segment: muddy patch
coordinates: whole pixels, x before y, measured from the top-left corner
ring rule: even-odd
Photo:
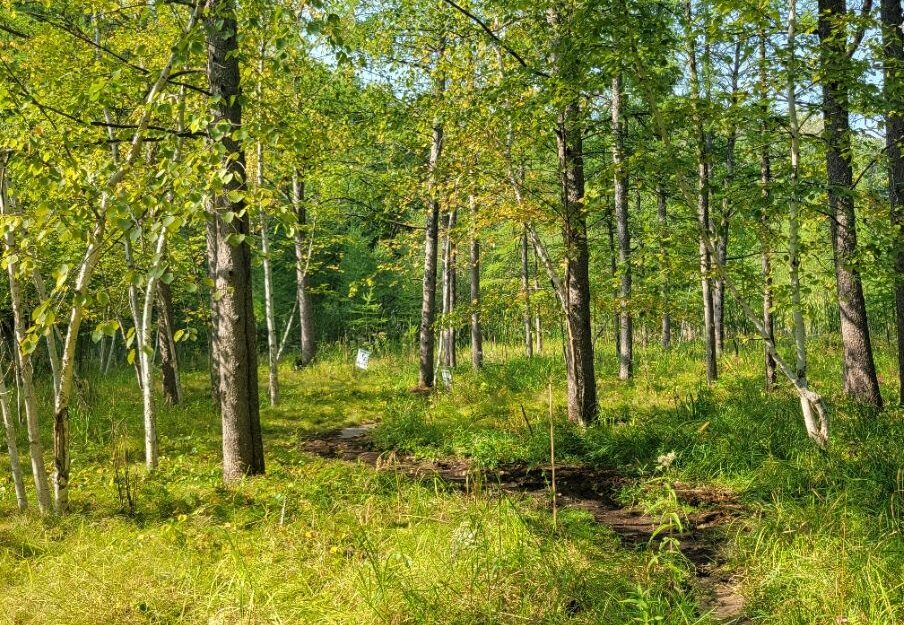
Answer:
[[[559,508],[574,508],[586,511],[599,523],[611,529],[626,547],[641,548],[670,538],[675,540],[683,555],[693,566],[700,609],[721,623],[739,625],[751,623],[744,615],[744,600],[738,589],[738,582],[726,568],[721,528],[742,515],[743,508],[732,493],[717,489],[696,487],[677,482],[672,486],[679,501],[695,509],[681,516],[679,527],[665,519],[620,504],[616,496],[631,480],[619,472],[580,465],[557,465],[555,469],[556,502]],[[507,493],[551,497],[552,470],[551,466],[530,466],[522,464],[505,464],[489,470],[477,468],[466,459],[419,460],[408,454],[374,449],[369,434],[376,424],[364,424],[302,439],[300,447],[303,451],[324,457],[364,463],[379,469],[396,471],[414,479],[441,479],[468,492],[500,490]]]

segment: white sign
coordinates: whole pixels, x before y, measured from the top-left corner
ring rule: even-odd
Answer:
[[[372,353],[368,350],[361,348],[357,349],[357,354],[355,364],[356,368],[363,370],[367,370],[368,368],[369,358]]]
[[[441,368],[441,376],[444,386],[447,390],[451,389],[452,383],[452,373],[451,369],[447,368]]]

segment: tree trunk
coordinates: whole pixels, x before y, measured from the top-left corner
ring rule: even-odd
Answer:
[[[169,284],[161,279],[157,288],[158,328],[158,349],[161,359],[161,372],[164,400],[167,405],[172,406],[182,402],[182,391],[175,337],[176,332],[173,309],[172,290]],[[180,87],[177,112],[178,118],[178,128],[180,132],[185,132],[185,87]],[[172,157],[173,162],[181,162],[181,139]],[[169,203],[173,205],[175,200],[174,191],[172,187],[166,192]],[[167,264],[168,258],[164,250],[163,267]]]
[[[133,364],[139,389],[141,389],[144,383],[142,361],[138,354],[138,349],[142,346],[141,335],[141,317],[139,309],[138,294],[138,287],[134,282],[130,282],[127,291],[127,298],[132,319],[133,325],[133,343],[136,356],[133,360]],[[123,238],[125,259],[127,268],[133,273],[137,273],[137,269],[134,264],[131,245],[131,240],[128,236]],[[126,331],[123,329],[124,337]]]
[[[205,228],[207,255],[208,275],[213,285],[209,296],[210,318],[210,323],[208,339],[209,369],[211,398],[215,410],[219,413],[221,404],[220,391],[220,365],[218,331],[219,325],[219,305],[216,284],[218,249],[216,219],[213,212],[213,206],[209,198],[204,198],[208,215]]]
[[[710,230],[709,204],[710,200],[709,175],[709,154],[707,137],[704,128],[700,103],[700,80],[697,68],[696,53],[696,37],[693,32],[692,3],[688,0],[685,4],[685,15],[687,23],[689,71],[696,129],[697,133],[698,169],[697,189],[698,223],[700,234],[699,250],[705,350],[706,373],[708,384],[714,382],[717,378],[713,300],[711,274],[711,252],[707,242]]]
[[[475,196],[471,194],[469,200],[471,222],[470,259],[469,269],[470,275],[470,288],[471,310],[470,322],[471,342],[471,360],[473,369],[480,369],[483,365],[483,335],[481,323],[480,261],[480,243],[477,219],[478,210]]]
[[[587,237],[582,129],[582,119],[579,101],[576,95],[559,111],[555,129],[558,161],[558,174],[561,186],[562,223],[565,263],[565,279],[561,294],[566,320],[565,347],[568,417],[570,421],[586,426],[596,421],[598,409],[595,374],[593,338],[590,311],[589,252]],[[572,73],[577,65],[576,59],[561,58],[559,50],[563,42],[559,14],[553,7],[546,16],[553,31],[553,51],[550,60],[555,73],[566,84],[573,87],[579,78]]]
[[[796,45],[797,9],[796,0],[790,0],[789,5],[788,43],[787,92],[789,127],[791,142],[790,148],[791,178],[789,217],[789,273],[791,292],[793,331],[795,342],[795,374],[799,386],[807,389],[806,331],[801,300],[800,277],[799,215],[800,199],[800,125],[797,112],[796,99]],[[801,393],[800,402],[806,430],[809,437],[824,449],[828,440],[828,422],[806,396]]]
[[[425,228],[425,248],[422,299],[421,321],[419,341],[419,386],[426,388],[432,388],[434,384],[434,365],[435,329],[434,325],[436,314],[436,288],[439,204],[437,198],[430,198],[428,205],[427,216]],[[441,141],[442,132],[440,127],[434,127],[434,142]]]
[[[760,182],[762,207],[761,212],[761,234],[763,285],[763,325],[770,341],[774,344],[774,317],[773,313],[774,299],[771,241],[774,237],[770,227],[771,181],[771,162],[769,148],[769,122],[770,110],[768,98],[768,85],[766,43],[766,33],[761,30],[759,37],[759,83],[758,87],[762,119],[761,124]],[[776,363],[768,349],[764,349],[764,359],[765,387],[767,391],[772,391],[776,382]]]
[[[22,293],[18,278],[18,267],[15,258],[15,243],[13,230],[7,228],[4,239],[7,256],[6,262],[9,281],[9,292],[12,311],[15,340],[14,350],[21,383],[21,394],[24,400],[32,475],[36,489],[38,506],[41,513],[46,514],[51,511],[51,498],[41,441],[37,397],[33,381],[33,368],[31,355],[22,351],[21,346],[26,337],[29,324],[25,315]],[[12,212],[11,201],[7,193],[6,156],[0,158],[0,214],[6,216]],[[6,389],[0,389],[5,394]],[[14,451],[10,449],[11,456]]]
[[[5,380],[5,373],[0,370],[0,410],[3,420],[12,478],[14,485],[18,510],[23,511],[27,509],[27,500],[16,440],[15,424],[11,408],[9,404],[9,395]],[[46,500],[49,506],[49,494]]]
[[[263,269],[265,313],[267,332],[268,360],[268,394],[270,405],[275,407],[279,402],[278,355],[278,334],[275,318],[275,308],[273,296],[273,284],[268,225],[268,216],[265,210],[261,209],[260,216],[261,252]],[[259,140],[256,145],[257,167],[257,186],[260,190],[264,184],[263,145]]]
[[[423,388],[433,388],[435,379],[434,364],[436,301],[437,256],[438,252],[438,231],[440,210],[437,187],[437,169],[443,146],[443,127],[438,117],[433,122],[430,154],[428,164],[429,169],[427,211],[425,230],[425,244],[421,320],[419,338],[419,386]],[[445,89],[445,82],[443,78],[438,78],[437,85],[438,96],[442,96]]]
[[[570,355],[567,376],[568,417],[570,421],[586,426],[596,420],[598,411],[596,388],[593,340],[590,311],[589,257],[584,199],[584,175],[582,138],[579,124],[581,111],[576,100],[566,105],[565,110],[560,114],[556,132],[564,211],[563,238],[565,248],[566,270],[565,290],[566,306],[567,351]]]
[[[671,348],[672,322],[670,310],[669,293],[668,238],[667,196],[662,183],[657,183],[657,215],[660,232],[660,269],[661,273],[660,290],[660,297],[662,305],[661,330],[661,346],[667,350]]]
[[[454,323],[452,319],[456,303],[456,250],[453,238],[453,232],[457,219],[457,210],[453,208],[446,216],[444,231],[443,254],[442,293],[442,310],[445,320],[445,325],[441,332],[442,347],[441,352],[441,361],[445,367],[456,367],[456,333]]]
[[[142,392],[144,415],[145,447],[145,458],[147,470],[157,469],[159,451],[155,408],[153,396],[153,362],[152,331],[151,327],[153,308],[157,293],[157,287],[164,257],[166,242],[166,227],[161,227],[147,281],[140,321],[140,327],[136,336],[142,380]]]
[[[521,289],[524,300],[523,321],[525,354],[528,358],[532,358],[533,354],[533,339],[532,335],[533,331],[533,318],[531,308],[531,299],[529,269],[529,244],[526,226],[522,226],[522,230],[520,242]]]
[[[159,281],[157,289],[158,326],[158,351],[160,355],[163,391],[165,403],[171,406],[180,403],[182,399],[181,381],[179,372],[178,357],[174,338],[175,330],[172,295],[172,289],[165,281]],[[114,346],[111,341],[111,351]]]
[[[208,73],[214,126],[226,126],[231,130],[219,138],[215,146],[222,152],[224,170],[231,175],[224,188],[211,198],[216,240],[216,261],[215,276],[219,397],[223,434],[223,473],[225,481],[233,481],[247,475],[263,473],[265,469],[258,400],[256,327],[253,308],[251,274],[251,253],[247,238],[250,234],[250,226],[243,195],[246,189],[244,150],[237,136],[241,128],[241,104],[236,23],[233,0],[208,0],[205,18],[207,22]]]
[[[606,197],[605,207],[606,213],[605,217],[607,229],[608,241],[609,263],[609,271],[611,282],[616,284],[618,276],[618,254],[616,240],[615,210]],[[612,325],[616,359],[620,363],[621,355],[620,313],[617,307],[613,314],[613,320]],[[618,289],[615,289],[612,295],[616,301],[618,298]]]
[[[904,86],[901,81],[904,70],[904,21],[900,0],[881,0],[881,17],[883,29],[884,65],[884,92],[886,116],[886,150],[888,161],[888,169],[891,225],[893,230],[894,285],[899,376],[899,402],[904,404],[904,158],[901,153],[904,142]]]
[[[537,354],[542,354],[543,348],[543,335],[542,328],[541,305],[540,301],[535,301],[534,308],[534,324],[535,350]],[[534,250],[534,266],[533,289],[533,293],[539,293],[540,289],[539,280],[539,274],[538,259]]]
[[[101,254],[101,247],[106,228],[106,211],[107,197],[105,193],[101,200],[101,207],[88,242],[73,289],[73,304],[70,310],[68,327],[64,343],[60,370],[61,376],[60,385],[55,398],[53,438],[54,442],[54,475],[55,507],[57,514],[63,514],[68,511],[69,495],[68,487],[71,463],[69,410],[75,365],[78,335],[85,311],[84,305],[90,280],[95,270]],[[39,434],[36,430],[34,438],[39,439]]]
[[[849,97],[850,61],[842,19],[846,12],[846,0],[819,0],[818,30],[823,81],[823,109],[829,208],[844,360],[844,392],[853,398],[876,407],[883,406],[876,373],[860,273],[856,266],[857,243],[851,156],[851,137],[849,121]]]
[[[149,104],[155,100],[169,77],[176,59],[182,48],[181,43],[194,28],[201,8],[199,3],[194,9],[182,34],[181,41],[172,46],[169,59],[160,71],[155,82],[146,93],[144,109],[136,125],[127,156],[105,183],[92,231],[72,289],[73,304],[70,311],[68,329],[65,337],[60,365],[60,383],[55,396],[54,409],[54,472],[55,506],[57,513],[62,514],[68,510],[69,497],[70,449],[70,434],[69,412],[79,330],[84,316],[88,287],[102,252],[103,239],[106,229],[106,212],[110,194],[118,187],[141,151],[153,108]]]
[[[728,135],[726,141],[726,158],[725,162],[727,189],[723,191],[722,204],[722,210],[716,232],[716,253],[719,265],[724,267],[727,263],[730,231],[730,225],[733,209],[730,191],[733,187],[735,175],[735,155],[737,136],[737,129],[733,116],[730,116]],[[720,275],[716,275],[713,281],[713,304],[715,331],[715,350],[717,356],[721,356],[724,350],[726,336],[725,317],[725,291],[724,278]],[[741,42],[737,41],[735,45],[731,76],[731,99],[733,107],[737,102],[739,97],[738,84],[741,60]]]
[[[625,160],[625,129],[622,117],[623,90],[621,73],[612,80],[612,101],[611,106],[613,145],[612,150],[613,166],[615,171],[614,188],[615,213],[618,244],[618,261],[620,272],[619,305],[618,315],[619,323],[619,378],[624,381],[633,377],[633,319],[629,309],[632,285],[631,258],[631,246],[629,224],[628,177]]]
[[[297,169],[293,169],[292,186],[292,201],[296,219],[296,224],[294,238],[294,244],[296,259],[296,302],[298,310],[300,329],[300,355],[299,364],[306,366],[312,362],[316,352],[316,343],[314,333],[313,311],[307,286],[307,277],[313,250],[313,232],[307,231],[307,212],[305,204],[304,182],[300,178]]]

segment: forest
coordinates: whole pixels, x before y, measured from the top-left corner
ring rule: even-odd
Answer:
[[[904,622],[904,11],[898,0],[0,0],[0,414],[0,622],[14,624],[390,624],[887,625]]]

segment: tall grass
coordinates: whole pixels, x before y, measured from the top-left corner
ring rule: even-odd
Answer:
[[[421,398],[408,393],[414,377],[414,361],[395,353],[378,354],[369,372],[354,371],[348,349],[338,348],[305,371],[282,368],[283,404],[262,409],[268,473],[225,489],[220,482],[219,424],[209,402],[206,372],[189,373],[185,380],[186,401],[179,407],[160,406],[161,459],[159,472],[147,474],[141,464],[141,404],[132,371],[123,369],[105,377],[88,377],[73,413],[73,513],[61,519],[16,514],[6,465],[0,465],[0,622],[57,624],[142,623],[256,624],[261,623],[700,623],[687,565],[673,554],[652,554],[619,548],[617,538],[581,512],[565,512],[556,531],[542,503],[530,498],[467,494],[359,465],[321,459],[300,451],[300,437],[349,424],[383,419],[381,440],[406,439],[410,449],[446,453],[447,441],[428,438],[431,425],[419,426],[404,435],[405,418],[461,432],[453,450],[464,454],[479,449],[487,463],[524,454],[516,424],[506,421],[509,410],[486,400],[481,409],[463,399],[461,386],[470,385],[486,396],[505,394],[508,404],[532,396],[531,417],[536,420],[540,389],[556,367],[553,359],[511,365],[531,372],[532,378],[506,386],[509,366],[489,367],[485,377],[459,374],[452,394]],[[125,472],[135,509],[129,510],[121,498]],[[526,445],[527,454],[541,455],[539,442]],[[469,436],[467,422],[480,429],[482,438]]]

